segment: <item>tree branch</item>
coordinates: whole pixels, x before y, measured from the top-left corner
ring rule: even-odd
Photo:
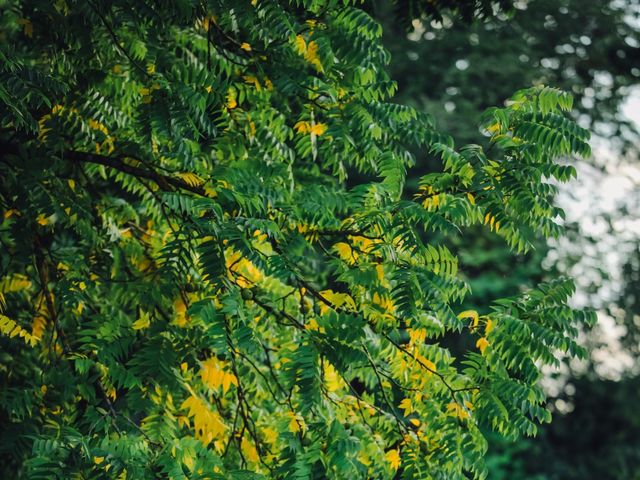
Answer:
[[[65,157],[75,162],[86,163],[91,163],[106,166],[139,178],[150,180],[157,184],[159,188],[165,191],[172,191],[176,189],[186,190],[201,196],[207,196],[204,189],[199,186],[192,185],[181,179],[167,175],[161,174],[155,171],[134,166],[124,162],[124,157],[111,157],[103,155],[85,152],[73,151],[66,151]]]

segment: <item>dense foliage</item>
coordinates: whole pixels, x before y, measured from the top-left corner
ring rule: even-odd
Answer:
[[[608,172],[637,160],[638,131],[625,115],[624,107],[639,78],[638,60],[640,39],[638,0],[527,0],[516,3],[512,9],[469,25],[455,21],[455,17],[445,12],[443,22],[435,22],[423,17],[413,22],[413,27],[406,36],[398,26],[388,2],[379,2],[374,9],[383,22],[383,41],[391,53],[390,73],[400,84],[393,101],[415,107],[433,115],[439,127],[460,142],[477,141],[477,122],[486,107],[500,102],[516,89],[541,82],[559,86],[572,92],[576,99],[572,113],[582,126],[588,126],[617,153],[619,148],[628,149],[627,156],[596,155],[581,161],[583,169],[587,161]],[[456,252],[465,266],[463,272],[474,293],[465,302],[480,306],[494,298],[513,295],[523,288],[556,275],[548,264],[541,266],[549,250],[543,238],[527,255],[514,255],[494,236],[479,229],[455,242]],[[561,269],[579,276],[579,291],[590,294],[593,304],[599,306],[604,302],[617,319],[616,309],[624,308],[628,317],[624,324],[629,340],[624,346],[633,349],[634,331],[632,301],[616,302],[613,297],[601,296],[616,270],[604,265],[604,242],[579,226],[569,223],[568,230],[573,254],[560,247]],[[592,218],[603,215],[599,208],[602,192],[597,189],[565,188],[576,203],[588,201],[594,206]],[[407,188],[413,188],[420,173],[437,168],[437,160],[423,150],[415,150],[417,164],[407,182]],[[631,196],[603,221],[616,223],[623,217],[633,217],[637,201]],[[598,271],[576,273],[575,263],[598,265]],[[633,258],[626,267],[629,278],[633,275]],[[625,237],[633,234],[633,227],[623,228]],[[599,344],[598,329],[590,336]],[[598,242],[598,253],[589,253]],[[588,171],[581,183],[589,180]]]
[[[116,2],[7,2],[3,3],[0,99],[1,316],[0,409],[2,474],[31,478],[463,478],[484,476],[485,428],[509,437],[534,434],[538,423],[550,420],[538,379],[540,365],[557,363],[555,353],[585,354],[575,341],[579,324],[593,322],[593,314],[567,307],[573,284],[562,277],[512,298],[495,299],[490,311],[459,310],[469,287],[458,274],[458,257],[445,245],[482,225],[516,251],[527,251],[537,235],[558,236],[562,211],[553,204],[555,181],[568,181],[576,171],[557,159],[589,154],[588,133],[566,116],[572,104],[570,95],[543,85],[518,92],[505,107],[487,110],[481,125],[491,147],[468,145],[457,148],[426,114],[388,101],[397,88],[385,70],[390,56],[381,43],[381,26],[358,6],[332,1],[156,2]],[[403,188],[417,148],[440,157],[440,168],[421,177],[416,196],[403,198]],[[443,336],[472,335],[476,347],[456,358],[439,342]],[[355,186],[345,182],[349,174],[364,179]]]

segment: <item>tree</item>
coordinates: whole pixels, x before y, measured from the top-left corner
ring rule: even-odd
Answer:
[[[637,83],[638,45],[637,1],[528,0],[468,26],[455,21],[447,12],[439,23],[417,15],[408,36],[399,29],[387,2],[378,2],[376,13],[383,21],[384,42],[392,54],[390,68],[392,78],[398,81],[399,89],[393,100],[433,114],[438,125],[460,142],[476,141],[478,120],[486,106],[499,103],[514,89],[539,82],[550,83],[573,92],[577,99],[573,115],[607,141],[612,150],[629,149],[629,157],[619,154],[618,164],[637,162],[638,131],[620,109],[631,94],[629,87]],[[517,293],[521,289],[558,274],[541,265],[549,249],[543,239],[528,255],[512,255],[498,239],[479,230],[476,235],[463,237],[455,249],[465,265],[463,272],[474,293],[466,302],[478,304],[484,300]],[[565,248],[558,247],[565,263],[571,265],[584,258],[590,242],[602,243],[601,239],[588,239],[589,234],[578,226],[569,224],[569,240],[577,258],[573,260]],[[608,267],[595,275],[582,275],[580,288],[603,301],[598,285],[607,283]],[[437,159],[416,150],[417,162],[415,173],[437,170]],[[585,160],[604,170],[611,169],[613,159],[596,156]],[[621,207],[619,216],[633,216],[633,198],[629,198],[629,206]],[[581,201],[585,194],[581,189],[571,188],[574,201]],[[604,300],[614,309],[626,306],[611,299]],[[632,313],[623,326],[634,331]],[[590,285],[585,284],[590,277],[595,277]],[[582,183],[590,176],[585,172]],[[590,335],[598,339],[598,331]],[[632,267],[629,261],[627,276]]]
[[[637,10],[637,0],[614,2],[594,0],[588,2],[532,0],[519,3],[506,20],[502,15],[466,26],[445,17],[440,24],[422,16],[408,35],[397,28],[394,17],[381,10],[376,12],[383,21],[384,43],[391,53],[390,75],[400,83],[394,101],[414,106],[434,115],[438,125],[459,141],[474,141],[477,136],[476,122],[485,106],[501,101],[512,89],[542,81],[568,89],[577,96],[573,115],[612,143],[612,149],[621,146],[630,147],[630,158],[617,160],[620,164],[637,162],[637,134],[620,113],[620,107],[629,96],[628,86],[637,83],[637,22],[630,21]],[[566,392],[551,391],[566,407],[554,410],[552,424],[543,426],[535,439],[526,439],[513,443],[490,435],[486,461],[491,479],[588,478],[633,478],[638,464],[632,452],[638,450],[634,421],[635,396],[615,393],[632,390],[635,380],[624,378],[617,383],[601,381],[597,374],[603,370],[601,361],[592,360],[571,371],[571,378],[557,379],[560,384],[568,383]],[[463,277],[469,283],[472,293],[465,300],[465,308],[484,308],[483,302],[522,291],[523,287],[557,275],[558,269],[541,265],[550,248],[542,240],[527,256],[510,254],[502,242],[489,232],[479,230],[455,242]],[[590,239],[584,229],[573,230],[568,217],[568,236],[555,249],[565,264],[575,272],[574,261],[597,266],[603,271],[581,271],[578,290],[589,295],[589,303],[598,308],[604,306],[627,332],[621,340],[625,355],[636,356],[639,335],[634,319],[638,309],[633,300],[637,291],[637,263],[631,254],[623,272],[624,290],[619,301],[598,287],[616,285],[616,273],[604,264],[599,254],[608,250],[602,238]],[[632,196],[610,216],[603,219],[610,225],[618,254],[628,255],[626,245],[634,229],[613,228],[634,216]],[[584,202],[587,194],[590,203],[597,205],[599,180],[589,179],[590,168],[580,176],[582,187],[564,188],[571,193],[571,202]],[[592,357],[601,359],[604,340],[601,327],[585,333],[582,342],[592,353]],[[414,173],[437,169],[437,160],[416,150],[417,164]],[[474,342],[472,338],[456,338],[450,349],[455,356]],[[595,156],[585,161],[609,171],[613,161]],[[603,213],[592,209],[588,218],[598,219]],[[627,419],[621,423],[607,421],[614,416]],[[576,431],[566,426],[578,426],[580,439],[576,441]],[[637,368],[630,368],[624,375],[635,375]],[[583,399],[589,399],[589,408],[582,408]],[[594,191],[586,191],[585,183],[593,185]],[[598,419],[598,427],[590,428],[594,418]],[[588,253],[597,243],[598,253]],[[378,7],[390,9],[384,1]],[[564,245],[571,245],[570,254]],[[600,445],[607,445],[606,454]]]
[[[385,70],[390,56],[381,43],[382,27],[362,9],[330,1],[162,2],[117,2],[10,2],[3,11],[0,195],[2,379],[0,406],[2,470],[27,478],[463,478],[484,476],[485,427],[510,437],[535,434],[538,423],[550,420],[538,382],[540,365],[556,363],[555,353],[586,354],[575,342],[578,326],[595,320],[592,312],[569,309],[572,282],[561,277],[511,298],[496,299],[490,311],[459,310],[469,286],[457,276],[458,258],[445,244],[484,224],[517,252],[527,251],[536,235],[560,235],[550,178],[567,182],[576,171],[555,161],[560,156],[589,154],[588,133],[567,117],[572,96],[542,85],[518,92],[505,107],[488,109],[481,124],[491,147],[468,145],[456,149],[451,138],[437,130],[430,116],[388,101],[397,88]],[[442,170],[422,176],[414,199],[401,196],[416,147],[439,156]],[[472,335],[476,345],[457,359],[438,340],[443,336]],[[349,171],[362,175],[360,184],[346,186]]]
[[[429,17],[414,16],[415,21],[408,36],[397,25],[388,2],[378,2],[376,12],[383,22],[384,41],[392,56],[390,68],[392,78],[398,81],[399,89],[393,101],[413,106],[434,116],[438,125],[460,142],[477,142],[477,122],[486,107],[500,103],[515,89],[541,82],[559,86],[572,92],[577,100],[573,116],[617,147],[622,146],[637,154],[638,132],[620,110],[629,94],[629,87],[638,82],[638,26],[632,20],[637,13],[637,1],[526,0],[513,8],[469,25],[454,21],[455,17],[445,13],[443,21],[433,23]],[[539,242],[536,249],[526,256],[512,256],[495,237],[478,233],[471,239],[463,239],[458,249],[460,258],[467,258],[465,273],[475,295],[468,300],[476,302],[518,292],[525,285],[530,285],[550,275],[540,265],[548,250],[544,241]],[[416,150],[418,161],[417,170],[432,171],[437,168],[437,159]],[[586,160],[605,169],[605,161],[596,157]],[[581,231],[571,240],[577,244],[586,233]]]
[[[383,22],[384,41],[391,54],[390,72],[400,85],[394,100],[433,113],[438,125],[460,141],[475,141],[477,134],[476,121],[485,107],[501,101],[512,89],[542,81],[573,91],[577,99],[573,115],[611,143],[611,149],[630,148],[629,157],[616,159],[595,156],[584,161],[611,172],[612,163],[637,163],[638,133],[619,110],[629,96],[629,86],[637,83],[638,25],[636,0],[620,1],[531,0],[519,3],[506,20],[502,15],[466,26],[445,17],[440,24],[421,17],[408,36],[398,29],[391,15],[378,11]],[[583,344],[594,353],[591,362],[584,362],[559,384],[568,382],[567,391],[558,393],[565,410],[555,410],[551,424],[543,426],[534,440],[525,439],[514,444],[489,436],[490,447],[486,457],[491,479],[588,478],[635,478],[638,467],[633,452],[639,451],[634,422],[635,396],[631,394],[637,381],[626,376],[637,375],[637,367],[629,368],[619,382],[603,381],[597,374],[602,371],[602,347],[611,341],[603,338],[600,327],[583,335]],[[595,209],[588,210],[590,219],[607,221],[618,254],[628,258],[622,273],[622,291],[619,301],[602,286],[617,288],[616,273],[600,257],[609,250],[602,238],[590,238],[584,229],[568,225],[570,237],[554,248],[562,258],[566,272],[578,262],[595,266],[595,271],[580,269],[578,290],[590,296],[589,303],[608,312],[623,328],[622,346],[624,354],[636,359],[638,347],[637,296],[638,261],[627,244],[632,244],[633,228],[623,228],[636,213],[633,195],[608,216]],[[462,273],[474,292],[465,299],[465,308],[480,308],[481,303],[505,295],[511,295],[534,283],[557,274],[557,270],[541,266],[549,249],[542,240],[527,256],[509,254],[502,243],[488,232],[477,231],[477,235],[465,235],[456,245]],[[583,202],[588,195],[591,204],[598,204],[600,180],[589,179],[591,168],[581,177],[582,188],[570,188],[572,202]],[[437,167],[437,160],[417,151],[417,166],[429,171]],[[452,345],[454,355],[470,341],[466,340]],[[609,422],[610,417],[626,418],[625,422]],[[597,253],[588,253],[597,244]],[[588,191],[585,183],[594,185]]]

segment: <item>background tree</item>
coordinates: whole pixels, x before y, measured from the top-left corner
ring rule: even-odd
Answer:
[[[602,0],[527,0],[514,3],[514,8],[469,25],[454,21],[455,17],[447,16],[440,23],[429,17],[414,16],[415,22],[409,35],[403,35],[399,26],[386,11],[387,5],[384,1],[377,6],[379,18],[388,20],[384,23],[385,41],[392,55],[391,71],[399,86],[398,98],[429,113],[459,142],[476,141],[477,123],[483,111],[490,106],[500,104],[515,90],[524,86],[542,83],[553,84],[572,92],[576,98],[576,116],[580,116],[581,124],[599,135],[625,143],[627,147],[637,146],[638,131],[619,108],[629,95],[630,87],[637,85],[640,78],[640,37],[637,25],[640,5],[637,0],[614,1]]]
[[[561,210],[552,203],[556,187],[547,180],[568,181],[576,170],[555,160],[564,155],[589,155],[588,133],[565,115],[572,107],[571,95],[542,85],[518,92],[505,107],[488,109],[481,123],[489,148],[471,144],[455,149],[453,139],[437,130],[430,115],[388,101],[397,89],[386,70],[389,60],[379,24],[361,8],[331,1],[287,2],[160,2],[153,7],[141,2],[4,2],[2,13],[0,227],[2,281],[0,285],[2,474],[30,478],[464,478],[485,476],[486,428],[512,438],[533,434],[548,417],[538,366],[557,363],[556,352],[585,356],[575,339],[580,325],[594,322],[593,312],[570,309],[571,281],[558,278],[508,298],[497,298],[489,311],[461,308],[469,287],[458,273],[458,259],[449,247],[475,227],[491,230],[516,252],[530,250],[536,235],[559,236]],[[412,199],[403,198],[406,177],[421,149],[440,158],[440,168],[421,176]],[[470,349],[454,357],[440,339],[474,338]],[[489,2],[442,2],[463,14]]]

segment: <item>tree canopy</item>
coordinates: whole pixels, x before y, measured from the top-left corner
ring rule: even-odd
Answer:
[[[382,43],[382,26],[357,2],[260,0],[195,2],[43,1],[3,2],[0,78],[0,245],[0,343],[0,455],[3,475],[18,472],[18,478],[360,478],[453,479],[485,476],[486,429],[511,437],[536,434],[537,424],[551,419],[539,381],[541,365],[557,363],[556,354],[585,355],[576,341],[579,325],[594,322],[593,312],[570,309],[571,281],[560,277],[510,298],[495,298],[487,311],[459,308],[470,288],[458,273],[459,259],[447,245],[481,226],[518,253],[526,252],[538,236],[559,236],[562,211],[554,203],[555,181],[569,181],[576,171],[563,160],[574,154],[589,156],[588,133],[566,114],[573,106],[570,94],[542,85],[517,92],[503,107],[486,110],[480,125],[488,147],[470,144],[459,147],[423,112],[389,101],[398,87],[388,74],[389,53]],[[440,159],[438,169],[421,175],[416,195],[404,196],[405,181],[415,163],[415,151],[426,151]],[[475,346],[455,357],[441,339],[470,334]]]

